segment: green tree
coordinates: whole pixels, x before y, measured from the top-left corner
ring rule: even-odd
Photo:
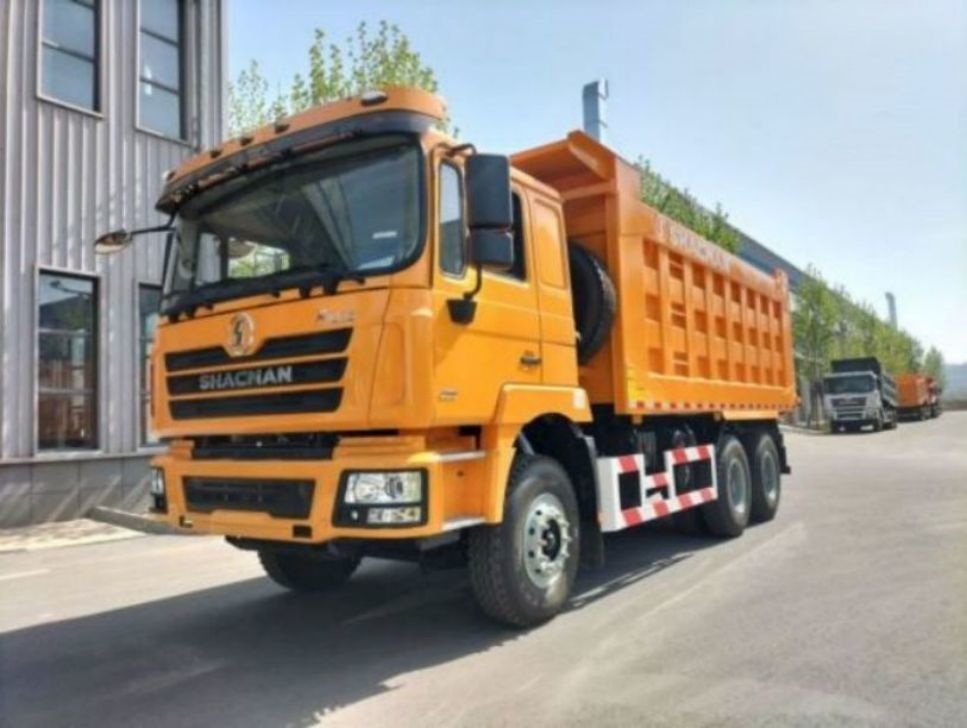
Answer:
[[[231,134],[238,134],[274,120],[326,102],[359,94],[367,90],[397,86],[414,86],[436,93],[438,85],[433,69],[425,63],[398,26],[381,21],[373,35],[365,22],[359,24],[355,33],[340,44],[331,42],[323,29],[316,29],[313,42],[307,51],[307,67],[304,72],[295,74],[288,89],[270,95],[269,84],[254,59],[229,85],[229,129]]]
[[[792,326],[796,350],[803,362],[804,372],[812,381],[822,377],[828,369],[840,323],[840,306],[836,296],[815,268],[810,268],[807,276],[797,289],[795,303],[792,314]]]
[[[740,240],[737,232],[728,222],[728,216],[718,204],[712,212],[700,204],[687,190],[679,190],[652,169],[650,163],[646,160],[639,158],[636,164],[641,180],[640,196],[643,201],[658,211],[690,229],[699,235],[731,252],[737,252],[740,245]]]
[[[922,372],[934,379],[942,390],[946,384],[945,369],[945,362],[942,353],[935,347],[931,347],[924,356]]]

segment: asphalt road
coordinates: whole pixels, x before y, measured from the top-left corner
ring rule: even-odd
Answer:
[[[742,538],[725,543],[686,537],[650,525],[609,539],[607,568],[583,576],[571,609],[548,626],[524,634],[504,631],[477,615],[462,571],[422,574],[413,566],[373,561],[336,595],[303,597],[287,594],[262,577],[253,557],[207,537],[151,537],[47,551],[0,555],[0,726],[136,726],[475,725],[966,725],[967,707],[967,413],[947,413],[938,421],[904,424],[897,432],[835,436],[790,435],[787,440],[795,473],[784,481],[783,503],[777,521],[747,530]]]

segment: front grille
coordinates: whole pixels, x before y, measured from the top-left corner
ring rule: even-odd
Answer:
[[[853,397],[842,397],[833,399],[833,405],[837,407],[845,406],[848,407],[864,407],[866,403],[866,396],[861,396]]]
[[[342,388],[325,389],[267,394],[180,400],[174,400],[169,403],[172,419],[191,419],[225,417],[331,412],[338,409],[342,396]]]
[[[279,518],[304,519],[310,515],[315,483],[310,480],[273,480],[188,477],[184,479],[184,492],[188,510],[195,512],[206,513],[221,509],[227,510],[264,512]]]
[[[195,349],[165,354],[165,365],[169,372],[231,364],[291,357],[338,353],[343,351],[348,344],[352,330],[347,328],[309,334],[271,338],[267,339],[258,351],[248,356],[233,357],[221,346]]]
[[[216,371],[202,373],[171,376],[167,378],[168,393],[172,395],[194,394],[205,391],[223,391],[335,382],[340,380],[344,374],[347,362],[346,358],[332,359],[291,364]]]
[[[334,449],[339,439],[337,435],[330,433],[292,433],[286,434],[215,436],[195,437],[192,452],[192,458],[198,460],[226,459],[235,460],[330,460]]]
[[[305,360],[306,357],[342,354],[347,349],[352,333],[352,328],[266,339],[257,352],[247,356],[231,357],[223,347],[219,346],[172,352],[165,355],[167,392],[172,398],[168,404],[171,418],[177,420],[334,412],[340,407],[344,389],[337,386],[321,387],[291,392],[290,387],[311,385],[336,384],[345,376],[348,360],[346,356]],[[274,391],[246,394],[233,394],[256,389]],[[258,363],[252,367],[223,366],[248,363]],[[278,360],[293,357],[300,358],[292,363]],[[190,398],[182,398],[188,395],[204,395]]]

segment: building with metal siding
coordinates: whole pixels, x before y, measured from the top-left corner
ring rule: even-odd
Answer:
[[[198,149],[212,145],[221,137],[225,107],[223,82],[226,59],[225,0],[4,0],[0,5],[0,162],[0,302],[0,356],[0,527],[79,517],[95,505],[134,507],[145,497],[146,463],[151,451],[141,423],[140,344],[151,317],[145,309],[161,280],[163,240],[140,237],[134,247],[114,256],[95,258],[91,243],[101,231],[163,223],[152,206],[165,172]]]

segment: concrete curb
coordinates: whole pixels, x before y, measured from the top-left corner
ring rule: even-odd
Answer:
[[[203,535],[196,532],[184,529],[180,529],[158,521],[145,514],[138,514],[100,506],[96,506],[86,516],[92,520],[117,526],[145,533],[157,535]]]
[[[819,436],[828,434],[828,432],[825,428],[821,430],[783,424],[779,424],[779,429],[785,432],[800,434],[811,436]]]

